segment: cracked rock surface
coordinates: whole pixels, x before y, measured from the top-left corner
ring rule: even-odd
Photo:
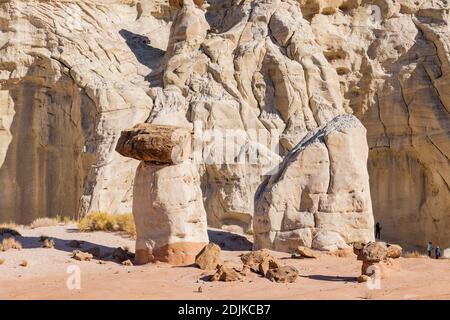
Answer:
[[[119,156],[114,150],[121,131],[140,122],[189,128],[198,120],[205,130],[241,130],[244,138],[233,145],[243,155],[253,149],[266,150],[267,144],[254,140],[253,130],[279,140],[279,154],[251,164],[197,164],[208,222],[210,226],[242,232],[252,232],[254,216],[266,223],[264,227],[255,222],[255,234],[273,232],[263,242],[287,250],[303,245],[326,250],[345,246],[354,239],[368,241],[373,234],[371,212],[382,225],[382,236],[390,241],[413,246],[433,241],[444,247],[450,245],[450,186],[450,95],[449,3],[439,0],[334,0],[264,0],[155,1],[144,0],[20,1],[2,1],[0,10],[0,220],[28,223],[38,216],[81,215],[94,211],[131,212],[132,190],[137,161]],[[307,167],[322,166],[320,193],[312,192],[318,186],[301,176],[295,176],[295,188],[282,178],[282,173],[295,172],[295,168],[309,152],[312,159],[323,158],[323,163],[311,162]],[[310,136],[348,117],[355,116],[351,127],[332,130],[316,141]],[[333,155],[327,137],[340,136],[345,146]],[[266,166],[282,159],[281,170],[265,180]],[[208,142],[202,148],[205,157],[211,156],[220,145]],[[272,202],[255,200],[255,195],[269,195],[268,189],[274,189]],[[369,4],[380,7],[374,20],[368,10]],[[367,157],[357,146],[368,147],[368,167],[363,163]],[[313,142],[299,152],[297,147],[309,139]],[[276,188],[289,190],[290,194],[277,194]]]

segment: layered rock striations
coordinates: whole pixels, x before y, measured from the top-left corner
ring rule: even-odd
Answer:
[[[449,244],[449,129],[449,7],[445,1],[380,0],[218,1],[174,1],[68,0],[64,1],[5,1],[0,4],[0,183],[0,220],[26,223],[38,216],[81,215],[94,211],[122,212],[131,211],[133,179],[138,161],[122,157],[114,151],[120,132],[140,122],[181,127],[194,131],[194,153],[191,160],[199,176],[208,222],[211,226],[242,232],[252,232],[254,213],[288,218],[308,212],[315,218],[305,227],[294,217],[293,224],[268,222],[274,232],[279,234],[305,228],[311,230],[311,239],[335,239],[329,248],[343,246],[364,234],[370,236],[370,207],[366,181],[356,179],[354,188],[346,186],[341,190],[321,190],[320,195],[306,190],[312,187],[302,174],[294,179],[299,188],[290,188],[292,199],[301,196],[296,204],[286,195],[272,195],[295,207],[259,210],[274,207],[276,202],[262,202],[258,196],[287,183],[273,178],[294,170],[303,157],[324,157],[332,152],[325,141],[317,141],[298,154],[297,147],[315,132],[320,132],[343,116],[353,113],[366,126],[369,151],[368,168],[375,219],[382,223],[382,237],[403,245],[421,245],[429,240],[444,247]],[[354,206],[348,210],[336,207],[336,202],[323,211],[303,210],[308,198],[330,198],[346,190],[348,197],[363,188],[365,201],[341,202]],[[355,129],[350,133],[335,132],[365,149],[364,130],[352,120]],[[329,170],[332,160],[318,165],[328,169],[329,181],[342,179]],[[353,146],[346,146],[337,159],[346,162]],[[364,176],[364,156],[361,152],[356,162],[361,164],[358,176]],[[281,237],[269,238],[271,247]],[[325,231],[313,234],[320,224]],[[286,158],[296,159],[288,165]]]

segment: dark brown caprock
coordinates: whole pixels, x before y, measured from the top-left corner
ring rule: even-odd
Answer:
[[[189,158],[191,147],[191,130],[184,128],[175,126],[141,123],[132,128],[122,131],[116,147],[116,151],[125,157],[129,157],[141,161],[172,164],[180,162]]]

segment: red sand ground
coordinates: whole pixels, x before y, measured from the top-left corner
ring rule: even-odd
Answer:
[[[140,266],[124,266],[109,260],[100,265],[96,259],[89,262],[79,262],[70,258],[72,249],[66,246],[67,241],[74,239],[86,241],[83,249],[99,245],[104,253],[118,246],[127,246],[133,249],[133,241],[111,233],[98,232],[92,233],[79,233],[71,226],[65,227],[60,226],[34,229],[19,229],[24,237],[19,239],[25,246],[21,251],[11,250],[0,252],[0,257],[6,261],[0,267],[0,299],[450,299],[450,260],[436,260],[425,258],[400,258],[401,270],[390,275],[388,279],[381,279],[381,289],[370,290],[365,283],[358,284],[355,279],[360,273],[361,262],[353,256],[343,258],[323,255],[318,259],[291,259],[290,254],[274,253],[284,263],[292,265],[299,269],[301,276],[294,284],[277,284],[255,274],[248,275],[242,282],[211,282],[200,280],[210,273],[188,266],[171,266],[163,263]],[[67,268],[73,265],[79,266],[81,273],[81,289],[68,290],[66,282],[69,276]],[[223,251],[223,259],[233,265],[240,266],[239,255],[244,251]],[[43,249],[38,239],[41,234],[56,238],[56,249]],[[242,241],[237,237],[228,237],[226,241],[238,241],[234,249],[239,249]],[[28,267],[18,266],[23,259],[28,261]]]

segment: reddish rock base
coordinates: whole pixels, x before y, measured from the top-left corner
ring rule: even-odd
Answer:
[[[136,250],[135,260],[135,264],[140,265],[158,261],[162,262],[166,262],[173,265],[182,265],[191,264],[195,263],[195,259],[197,254],[208,244],[206,243],[196,243],[187,242],[183,243],[179,243],[169,244],[159,248],[157,248],[152,251],[148,249],[142,249]]]
[[[394,271],[398,271],[401,269],[400,262],[391,258],[378,262],[368,262],[364,261],[362,266],[361,273],[363,275],[372,276],[374,272],[379,272],[380,274],[381,279],[385,279],[385,278],[389,277],[390,273]]]

